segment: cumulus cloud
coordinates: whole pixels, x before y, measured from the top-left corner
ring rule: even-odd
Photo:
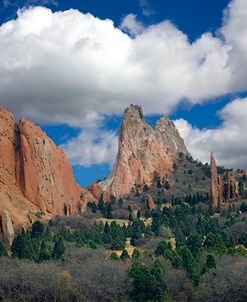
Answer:
[[[82,130],[78,137],[74,138],[70,140],[65,144],[61,146],[65,151],[72,163],[76,165],[89,166],[96,164],[106,163],[111,166],[114,162],[117,151],[117,144],[118,138],[115,132],[111,131],[107,131],[102,129],[97,128],[93,128],[87,129],[87,128]]]
[[[140,34],[142,33],[144,29],[144,25],[140,22],[137,20],[137,16],[131,13],[126,16],[125,16],[120,25],[120,29],[127,33],[131,36],[134,37],[138,34]]]
[[[26,8],[19,11],[17,19],[2,24],[0,28],[0,99],[2,104],[17,115],[24,115],[40,123],[49,124],[65,123],[81,127],[83,132],[77,141],[85,142],[85,127],[93,125],[106,115],[121,114],[124,108],[131,103],[139,103],[147,114],[168,114],[183,100],[187,100],[191,105],[200,103],[228,93],[247,90],[247,11],[246,0],[233,0],[225,11],[222,27],[215,33],[206,33],[192,43],[188,39],[187,35],[179,30],[169,20],[145,28],[133,15],[129,15],[124,19],[120,28],[116,28],[111,20],[102,20],[89,14],[84,14],[76,10],[70,10],[62,12],[55,12],[43,7]],[[103,150],[110,149],[107,143],[103,146],[98,143],[98,137],[107,138],[100,129],[95,137],[94,125],[90,129],[92,133],[91,148],[95,151],[99,145]],[[91,163],[93,156],[85,161],[81,158],[73,154],[73,141],[65,148],[74,162]],[[210,130],[199,131],[205,141]],[[222,129],[227,128],[224,117],[227,112],[222,111],[223,124]],[[197,129],[191,129],[197,140]],[[102,156],[102,161],[111,161],[106,156]],[[129,34],[123,32],[125,27]],[[225,139],[221,144],[226,144]]]
[[[14,7],[26,6],[31,5],[42,5],[51,4],[57,6],[58,4],[59,3],[55,0],[3,0],[3,4],[4,8],[7,8],[11,6]]]
[[[201,160],[204,162],[208,162],[210,153],[212,150],[215,154],[218,164],[231,168],[243,168],[247,169],[247,139],[246,135],[247,131],[247,98],[237,99],[226,105],[219,113],[219,114],[222,119],[222,124],[219,128],[213,129],[206,129],[202,130],[192,127],[186,120],[182,119],[176,120],[175,124],[179,131],[182,137],[184,137],[186,144],[193,157]]]
[[[247,75],[245,71],[247,66],[247,13],[243,8],[245,0],[234,0],[225,14],[224,23],[217,36],[207,32],[194,42],[190,43],[187,36],[168,21],[147,27],[141,30],[135,18],[131,17],[132,23],[129,27],[139,32],[135,37],[131,37],[114,26],[112,20],[101,20],[89,14],[84,14],[76,10],[52,13],[49,9],[42,7],[27,8],[18,12],[18,18],[0,26],[0,95],[1,103],[17,114],[23,114],[39,122],[50,123],[66,122],[72,124],[80,125],[87,115],[98,114],[119,114],[131,103],[139,103],[147,114],[160,113],[167,114],[178,105],[183,98],[194,104],[234,91],[247,89]],[[240,26],[242,35],[237,32]]]

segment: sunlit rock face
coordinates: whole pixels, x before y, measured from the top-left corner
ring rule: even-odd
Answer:
[[[79,211],[84,211],[88,201],[93,201],[96,199],[88,191],[82,188],[75,182],[71,165],[68,160],[63,151],[55,145],[51,139],[35,124],[23,118],[17,124],[12,114],[1,107],[0,110],[0,216],[3,216],[4,211],[7,211],[13,222],[14,227],[22,226],[35,220],[35,212],[43,212],[45,218],[50,218],[56,215],[72,215]]]
[[[108,178],[100,183],[101,187],[105,190],[116,196],[120,196],[128,193],[135,184],[148,184],[152,183],[155,177],[165,177],[171,173],[173,169],[173,164],[179,152],[189,155],[189,153],[173,122],[164,116],[157,122],[154,128],[144,119],[141,107],[132,105],[125,110],[121,126],[118,145],[118,151],[116,160],[113,168]]]

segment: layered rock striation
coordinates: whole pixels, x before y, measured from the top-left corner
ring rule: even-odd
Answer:
[[[88,201],[94,201],[95,199],[90,192],[82,188],[75,182],[71,165],[62,150],[56,146],[50,138],[37,126],[33,123],[23,118],[17,124],[12,114],[0,106],[0,214],[2,226],[2,231],[6,230],[6,225],[10,227],[10,221],[13,222],[14,227],[22,226],[30,222],[35,219],[35,213],[42,212],[45,218],[53,217],[57,215],[70,215],[74,214],[78,211],[84,211]]]
[[[116,160],[113,168],[108,178],[100,183],[101,188],[116,196],[120,196],[128,193],[135,184],[151,184],[156,177],[165,177],[173,171],[173,165],[177,157],[178,153],[182,152],[186,155],[190,155],[173,122],[164,116],[157,122],[155,127],[152,127],[144,118],[141,106],[132,105],[125,110],[123,119],[121,125],[118,146],[118,151]]]

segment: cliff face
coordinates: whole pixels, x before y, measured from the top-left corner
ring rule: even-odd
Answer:
[[[150,184],[156,176],[165,177],[171,173],[173,168],[173,164],[179,152],[183,152],[185,154],[189,154],[183,140],[180,136],[172,121],[165,117],[161,118],[156,124],[155,128],[145,121],[142,110],[139,106],[132,105],[125,110],[123,119],[121,125],[118,147],[118,154],[113,168],[108,178],[100,183],[102,188],[112,194],[118,196],[128,193],[135,184]]]
[[[43,212],[47,218],[57,215],[71,215],[78,211],[84,211],[88,201],[94,201],[95,199],[88,191],[82,188],[75,182],[71,166],[63,151],[54,144],[38,126],[23,118],[17,124],[12,114],[1,107],[0,110],[0,216],[3,217],[4,211],[7,211],[13,222],[15,227],[31,222],[35,216],[35,212]]]
[[[238,186],[238,181],[235,179],[238,179],[237,175],[234,175],[234,172],[227,172],[226,177],[226,182],[223,181],[222,177],[218,175],[217,171],[217,167],[214,155],[215,154],[211,153],[210,158],[211,181],[210,204],[215,206],[219,206],[223,203],[233,201],[237,201],[239,197]]]

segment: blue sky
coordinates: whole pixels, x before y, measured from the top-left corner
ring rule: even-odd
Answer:
[[[215,151],[220,163],[226,165],[247,168],[245,125],[239,124],[247,109],[246,96],[247,86],[244,80],[247,63],[245,48],[247,44],[247,32],[241,32],[247,18],[247,3],[243,0],[162,0],[103,0],[64,1],[50,0],[16,1],[4,0],[1,5],[0,23],[2,24],[2,37],[0,31],[0,45],[8,45],[8,51],[0,47],[0,54],[5,60],[0,63],[0,73],[7,79],[0,95],[4,105],[18,116],[23,114],[41,125],[44,130],[56,143],[64,148],[72,162],[76,179],[82,186],[88,186],[92,181],[107,176],[115,156],[117,134],[123,109],[132,102],[142,105],[147,118],[154,124],[159,117],[165,114],[174,120],[193,155],[203,161],[207,160],[208,151]],[[64,12],[70,9],[76,9],[81,13],[54,14],[60,11]],[[134,73],[134,83],[132,87],[126,79]],[[8,83],[16,87],[9,93]],[[86,28],[83,38],[76,37]],[[150,46],[148,42],[153,40],[157,46]],[[168,70],[168,79],[162,75]],[[113,20],[113,24],[108,23],[105,19]],[[18,8],[23,10],[17,15]],[[87,142],[91,134],[91,142]],[[84,14],[91,13],[92,17]],[[13,20],[20,21],[13,24]]]

